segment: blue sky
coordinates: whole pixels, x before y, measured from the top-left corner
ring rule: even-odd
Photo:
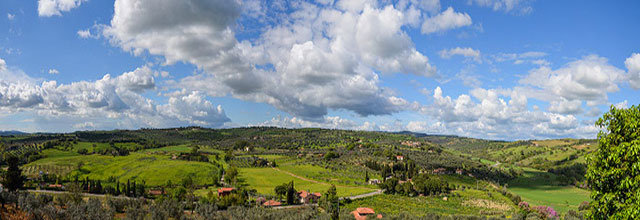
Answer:
[[[3,0],[0,5],[0,130],[19,130],[31,132],[62,132],[103,129],[183,126],[194,125],[212,128],[246,126],[314,127],[391,131],[408,130],[418,132],[513,140],[567,137],[594,138],[599,130],[592,124],[611,105],[626,107],[639,103],[640,74],[639,3],[635,1],[618,1],[614,4],[603,1],[468,0],[462,1],[430,0],[426,1],[406,0],[391,1],[361,0],[339,1],[325,0],[312,2],[199,0],[181,1],[122,0],[110,1],[82,0],[45,0],[33,1]]]

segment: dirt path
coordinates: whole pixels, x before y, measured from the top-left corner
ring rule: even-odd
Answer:
[[[276,167],[272,167],[272,169],[274,169],[280,172],[286,173],[287,174],[293,177],[310,182],[312,182],[317,184],[326,185],[330,185],[327,183],[321,182],[314,180],[299,176],[288,171],[282,170]]]
[[[360,199],[373,196],[378,195],[384,192],[383,190],[376,190],[378,191],[363,194],[347,197],[343,197],[339,199],[342,200],[346,198],[350,198],[348,199],[353,200]]]

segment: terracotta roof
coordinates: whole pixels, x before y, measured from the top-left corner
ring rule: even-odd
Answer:
[[[230,192],[234,190],[234,188],[222,188],[218,189],[218,191],[219,193],[224,192]]]
[[[370,208],[364,207],[360,207],[356,209],[356,213],[357,212],[360,214],[375,214],[374,210]]]
[[[282,203],[273,200],[269,200],[265,202],[262,204],[265,206],[280,206],[281,204]]]
[[[364,207],[360,207],[350,213],[353,214],[355,219],[358,220],[366,220],[368,215],[374,215],[375,213],[373,209]],[[375,217],[379,219],[383,216],[379,214]]]
[[[162,190],[149,190],[149,194],[152,195],[161,195],[163,194]]]
[[[301,198],[305,198],[309,196],[309,195],[318,196],[316,197],[321,197],[321,194],[319,193],[310,193],[304,190],[300,191],[299,190],[298,194]]]
[[[298,193],[301,198],[306,198],[309,194],[307,191],[303,190],[301,191],[298,192]]]

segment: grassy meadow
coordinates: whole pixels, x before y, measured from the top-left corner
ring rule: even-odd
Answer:
[[[468,189],[466,190],[455,190],[445,199],[441,196],[413,197],[409,197],[397,195],[390,195],[384,194],[357,200],[345,205],[344,209],[352,210],[361,207],[371,207],[376,213],[387,214],[397,214],[405,212],[417,216],[423,216],[428,213],[442,214],[475,215],[498,215],[507,214],[515,209],[515,205],[507,198],[496,192],[488,193],[484,191]]]
[[[212,164],[208,163],[177,160],[171,160],[169,156],[133,152],[127,156],[106,156],[94,154],[90,155],[82,155],[72,152],[56,150],[57,149],[48,149],[43,151],[45,158],[35,161],[24,166],[26,170],[33,166],[46,170],[51,169],[72,167],[73,169],[82,168],[79,170],[74,170],[71,175],[77,174],[80,179],[87,177],[94,179],[98,179],[105,180],[112,176],[124,183],[128,180],[145,181],[147,185],[153,186],[166,184],[168,180],[177,182],[188,176],[192,176],[196,184],[210,184],[212,181],[212,174],[216,172],[217,168]]]
[[[565,186],[557,185],[555,181],[555,176],[552,174],[532,169],[526,169],[523,175],[509,182],[508,189],[514,193],[521,196],[523,200],[533,205],[545,205],[550,206],[560,213],[564,213],[571,209],[576,210],[581,202],[586,201],[590,201],[590,192],[589,191],[572,186]]]

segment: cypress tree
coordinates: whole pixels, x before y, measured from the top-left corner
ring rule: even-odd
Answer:
[[[3,185],[10,191],[15,191],[23,187],[24,179],[25,179],[21,172],[22,172],[20,168],[19,167],[19,159],[16,157],[11,157],[7,158],[8,167],[9,165],[8,169],[5,174],[4,177]]]

